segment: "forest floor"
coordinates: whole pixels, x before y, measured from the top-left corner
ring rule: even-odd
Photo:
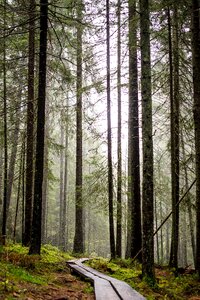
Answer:
[[[57,248],[50,245],[43,246],[40,256],[28,256],[28,248],[23,247],[18,244],[10,244],[9,246],[0,248],[0,300],[11,300],[15,299],[28,300],[83,300],[94,300],[94,290],[90,283],[70,274],[70,271],[65,262],[73,258],[69,254],[61,252]],[[149,300],[171,299],[184,300],[200,300],[200,282],[195,274],[190,274],[191,270],[187,270],[182,274],[175,276],[173,272],[166,267],[156,267],[156,285],[148,284],[141,279],[141,265],[134,263],[130,260],[118,260],[110,261],[106,259],[97,258],[87,262],[90,266],[106,274],[125,281]]]
[[[42,248],[41,257],[37,256],[27,256],[28,249],[16,244],[0,250],[0,300],[11,300],[15,299],[26,300],[77,300],[77,299],[84,300],[94,300],[94,293],[93,288],[89,282],[85,282],[75,276],[72,276],[69,269],[66,265],[66,261],[72,258],[67,254],[62,253],[54,247],[48,245]]]

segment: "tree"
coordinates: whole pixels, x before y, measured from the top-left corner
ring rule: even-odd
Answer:
[[[193,62],[193,73],[194,105],[194,116],[195,134],[196,168],[196,257],[195,266],[199,276],[200,276],[200,218],[200,37],[199,33],[200,23],[200,4],[198,0],[193,0],[192,3],[192,40]]]
[[[27,113],[27,126],[26,149],[26,183],[25,206],[25,231],[23,234],[23,245],[28,246],[30,242],[31,228],[32,216],[33,194],[33,162],[34,140],[34,100],[35,96],[34,93],[35,89],[34,84],[35,71],[34,73],[35,65],[35,4],[35,0],[30,0],[29,7],[29,44],[28,67],[28,90]]]
[[[138,95],[138,77],[137,54],[137,30],[136,7],[136,0],[129,0],[129,113],[128,152],[128,195],[130,203],[131,219],[131,230],[129,229],[131,233],[130,253],[131,257],[135,257],[140,250],[142,245],[141,235],[141,208],[140,185],[140,172],[139,149],[139,128]],[[138,259],[141,260],[141,256],[139,253]]]
[[[148,280],[154,281],[154,254],[153,231],[153,191],[154,193],[153,184],[153,148],[152,125],[152,112],[151,77],[151,67],[150,44],[150,28],[149,5],[149,1],[144,0],[140,0],[140,12],[141,46],[141,85],[142,107],[142,128],[143,150],[143,199],[142,208],[143,216],[142,239],[142,273],[144,277]]]
[[[7,134],[7,79],[6,58],[6,6],[7,2],[8,1],[4,0],[4,5],[3,18],[4,26],[3,47],[3,99],[4,107],[3,111],[4,115],[4,184],[3,205],[3,209],[2,230],[2,244],[5,245],[6,241],[6,231],[7,211],[7,191],[8,171],[8,155]]]
[[[81,22],[82,22],[82,13],[83,5],[81,0],[77,4],[77,50],[76,48],[77,54],[77,68],[76,73],[77,71],[76,94],[77,99],[76,110],[76,192],[75,199],[76,197],[75,228],[74,247],[73,251],[76,253],[84,253],[84,240],[83,217],[83,210],[82,187],[82,38],[83,30]]]
[[[179,113],[180,115],[179,108],[179,64],[178,41],[178,15],[177,6],[178,5],[174,4],[173,9],[173,43],[172,45],[171,28],[171,23],[170,8],[168,8],[168,17],[169,45],[170,79],[170,95],[171,117],[171,173],[172,195],[172,234],[171,245],[170,262],[170,266],[177,269],[178,265],[178,256],[179,222],[179,207],[177,204],[179,200]]]
[[[46,88],[46,70],[47,48],[47,40],[48,18],[48,0],[40,0],[40,40],[39,63],[39,80],[38,91],[37,114],[37,126],[36,149],[35,176],[34,181],[34,197],[33,216],[31,237],[31,241],[30,245],[29,254],[40,254],[41,244],[41,229],[42,207],[42,187],[43,179],[44,157],[44,153],[45,119],[45,110]]]
[[[117,9],[118,27],[118,31],[117,52],[118,61],[117,70],[117,80],[118,102],[118,127],[117,148],[118,158],[117,175],[117,223],[116,244],[116,255],[121,258],[122,252],[122,161],[121,130],[121,0],[118,0]]]
[[[113,205],[113,181],[112,160],[112,149],[111,128],[111,100],[110,79],[110,19],[109,21],[110,15],[110,9],[109,4],[110,6],[109,0],[106,0],[106,38],[107,52],[106,56],[107,62],[107,129],[108,159],[108,189],[109,211],[109,220],[110,240],[110,244],[111,258],[115,258],[115,245],[114,226]]]

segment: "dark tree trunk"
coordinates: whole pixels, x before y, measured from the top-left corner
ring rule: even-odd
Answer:
[[[77,129],[76,138],[76,193],[75,198],[76,196],[75,228],[74,247],[73,251],[76,253],[84,253],[84,246],[83,211],[82,187],[82,35],[83,31],[81,21],[82,23],[82,2],[81,0],[78,4],[77,11],[77,17],[79,21],[77,24],[77,84],[76,89],[77,95],[76,118]]]
[[[34,195],[33,218],[31,236],[31,241],[30,245],[29,254],[40,254],[41,244],[41,229],[42,207],[42,188],[43,180],[44,158],[44,148],[45,126],[45,110],[46,88],[46,70],[47,48],[47,39],[48,17],[48,0],[40,0],[40,41],[39,64],[39,78],[38,95],[37,118],[37,126],[36,149],[35,177],[34,182]]]
[[[27,114],[27,128],[26,151],[26,184],[25,207],[25,231],[23,237],[23,242],[22,240],[23,245],[28,246],[30,243],[31,226],[32,218],[33,194],[33,162],[34,140],[34,75],[35,53],[35,0],[30,0],[29,9],[29,48],[28,71],[28,91]]]
[[[111,258],[115,258],[115,241],[114,226],[113,205],[113,181],[112,160],[112,146],[111,135],[112,137],[111,130],[111,104],[110,77],[110,19],[110,13],[109,0],[106,0],[106,30],[107,52],[107,132],[108,154],[108,188],[109,210],[109,220],[110,240],[110,244]]]
[[[192,43],[193,55],[193,77],[194,99],[194,113],[195,135],[195,139],[196,161],[196,259],[195,264],[196,270],[200,277],[200,4],[198,0],[192,0],[192,37],[193,45]]]
[[[0,171],[0,215],[2,211],[1,212],[3,201],[3,189],[2,191],[3,185],[3,167]],[[1,148],[0,151],[0,165],[3,166],[3,148]]]
[[[8,159],[7,138],[7,82],[6,57],[6,34],[5,30],[6,26],[6,0],[4,0],[4,17],[3,15],[4,21],[4,26],[3,47],[3,95],[4,115],[4,185],[3,204],[3,208],[2,229],[2,244],[5,245],[6,241],[6,231],[7,211],[7,180],[8,174],[7,176],[8,170]]]
[[[140,0],[140,17],[141,39],[141,85],[142,107],[142,127],[143,149],[143,203],[142,207],[143,215],[143,220],[142,255],[142,273],[144,277],[154,282],[154,253],[153,230],[153,216],[154,212],[153,207],[153,196],[154,192],[153,183],[153,149],[152,126],[152,106],[151,83],[151,68],[150,45],[150,30],[149,7],[149,0]]]
[[[171,117],[171,174],[172,196],[172,235],[171,244],[170,263],[169,263],[171,267],[178,268],[178,251],[179,229],[179,207],[177,204],[179,200],[179,65],[178,42],[178,21],[177,8],[174,4],[173,14],[173,45],[172,47],[171,34],[171,24],[170,9],[168,9],[168,21],[169,43],[169,50],[170,72],[170,95]]]
[[[140,173],[139,150],[139,123],[138,100],[138,91],[137,50],[137,29],[136,6],[136,0],[129,0],[129,135],[128,140],[129,144],[128,148],[129,154],[128,161],[129,159],[129,175],[128,173],[129,181],[129,191],[128,196],[130,197],[131,207],[131,257],[135,257],[140,250],[142,246],[141,221],[141,208],[140,185]],[[141,253],[137,257],[140,262],[141,260]]]
[[[117,147],[118,162],[117,171],[117,223],[116,244],[116,255],[121,258],[122,252],[122,159],[121,138],[121,0],[118,0],[117,16],[118,18],[118,42],[117,49],[118,53],[117,54],[118,59],[117,72],[117,80],[118,102],[118,128]]]

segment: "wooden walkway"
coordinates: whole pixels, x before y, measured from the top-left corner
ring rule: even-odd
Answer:
[[[75,260],[71,260],[67,262],[67,263],[71,270],[72,270],[81,276],[86,278],[91,281],[94,286],[95,294],[95,299],[98,300],[143,300],[147,299],[145,298],[136,291],[133,289],[126,283],[122,281],[113,278],[97,271],[89,267],[82,264],[83,262],[89,260],[86,258],[82,258],[84,259]]]

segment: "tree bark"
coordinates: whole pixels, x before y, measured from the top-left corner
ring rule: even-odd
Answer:
[[[153,182],[153,149],[152,126],[152,106],[151,83],[151,67],[150,44],[150,28],[149,5],[149,0],[140,0],[140,12],[141,44],[141,85],[142,107],[142,126],[143,148],[143,202],[142,206],[143,216],[143,226],[142,231],[143,235],[142,240],[142,271],[143,277],[152,282],[154,282],[155,278],[154,269],[154,252],[153,229],[153,222],[154,224],[153,216],[154,212],[153,207],[153,196],[154,191]]]
[[[115,242],[114,225],[113,204],[113,180],[112,159],[112,140],[111,135],[112,137],[111,122],[111,101],[110,80],[110,19],[110,9],[109,4],[110,6],[109,0],[106,0],[106,33],[107,55],[107,132],[108,154],[108,189],[109,211],[109,224],[110,242],[110,246],[111,258],[115,258]]]
[[[76,91],[77,95],[76,116],[77,131],[76,134],[76,189],[75,193],[76,193],[75,221],[75,228],[74,247],[73,251],[76,253],[84,253],[84,239],[83,210],[82,187],[82,35],[83,31],[81,21],[82,23],[82,1],[80,1],[76,4],[78,5],[77,10],[77,17],[78,21],[77,26],[77,82]]]
[[[7,2],[8,1],[4,0],[4,10],[3,17],[4,21],[3,44],[3,99],[4,127],[4,185],[3,204],[3,208],[2,229],[2,244],[5,245],[6,241],[6,232],[7,212],[7,191],[8,163],[7,134],[7,80],[6,59],[6,30],[5,32],[6,24],[6,6]]]
[[[118,0],[117,9],[118,27],[118,31],[117,52],[117,61],[118,59],[117,68],[117,82],[118,104],[118,123],[117,144],[117,154],[118,158],[117,173],[117,223],[116,244],[116,253],[117,257],[121,257],[122,255],[122,163],[121,130],[121,0]]]
[[[168,8],[169,49],[170,73],[170,95],[171,117],[171,175],[172,197],[172,230],[171,247],[170,260],[169,265],[177,269],[178,267],[178,251],[179,229],[179,207],[177,204],[179,200],[179,65],[178,42],[178,15],[176,3],[173,8],[173,46],[171,39],[171,23],[170,8]]]
[[[140,184],[140,172],[139,149],[139,115],[138,106],[139,108],[138,99],[138,77],[137,54],[137,30],[136,7],[136,0],[129,0],[129,134],[128,141],[129,145],[128,147],[129,155],[128,159],[129,167],[128,166],[129,173],[128,175],[129,179],[129,191],[128,196],[130,197],[131,207],[131,257],[135,256],[141,248],[142,244],[141,221],[141,207]],[[137,258],[140,262],[142,258],[140,253]]]
[[[35,99],[34,90],[34,78],[35,74],[34,70],[35,60],[35,9],[36,5],[35,0],[30,0],[29,7],[29,47],[28,70],[28,91],[27,114],[27,127],[26,150],[26,183],[25,206],[25,229],[22,242],[24,246],[28,246],[30,243],[31,228],[33,205],[33,163],[34,141],[34,97]]]
[[[194,114],[195,136],[195,140],[196,162],[196,254],[195,267],[198,274],[200,277],[200,4],[198,0],[192,0],[192,39],[193,61],[193,78],[194,100]]]
[[[47,40],[48,18],[48,0],[40,0],[40,41],[39,64],[39,78],[38,95],[37,118],[37,126],[36,149],[35,177],[34,180],[34,197],[33,218],[31,236],[31,241],[30,245],[29,254],[40,254],[41,244],[41,229],[42,207],[42,186],[43,180],[44,158],[44,147],[45,125],[45,110],[46,88],[46,70],[47,48]]]

